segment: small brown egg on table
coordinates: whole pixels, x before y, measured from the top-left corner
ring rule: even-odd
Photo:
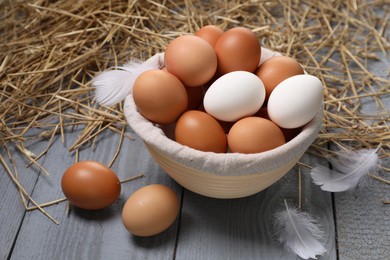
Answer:
[[[182,116],[178,119],[175,130],[175,140],[179,143],[198,150],[208,152],[225,153],[227,149],[227,144],[226,135],[224,130],[215,118],[204,112],[195,110],[191,110],[182,114]]]
[[[269,120],[264,118],[256,117],[246,117],[236,122],[231,128],[228,134],[228,145],[231,152],[244,153],[258,153],[270,150],[280,146],[285,143],[285,138],[281,130],[276,124]]]
[[[133,90],[133,96],[137,109],[142,116],[153,122],[161,124],[169,124],[175,122],[180,115],[187,109],[188,102],[188,98],[186,89],[179,79],[167,71],[161,70],[150,70],[145,72],[144,72],[135,80]]]
[[[200,37],[193,35],[185,35],[177,38],[170,42],[165,50],[164,59],[166,69],[182,81],[185,86],[192,87],[199,87],[206,83],[214,76],[217,68],[217,57],[213,47],[205,40]]]
[[[208,42],[214,47],[215,47],[216,43],[219,38],[224,32],[221,28],[215,25],[208,25],[204,26],[197,31],[196,30],[195,35],[204,39]]]
[[[139,236],[152,236],[161,233],[172,225],[177,217],[180,209],[180,203],[174,191],[164,185],[158,184],[152,184],[142,188],[133,193],[126,202],[122,211],[122,222],[127,230],[134,235]]]
[[[71,203],[80,208],[85,209],[93,210],[105,208],[115,202],[119,197],[121,190],[120,182],[116,174],[111,169],[100,163],[95,161],[82,161],[73,165],[66,170],[62,176],[61,185],[64,195],[69,201]]]
[[[218,73],[221,75],[231,72],[236,71],[242,71],[255,72],[259,64],[260,60],[261,51],[261,47],[258,39],[254,33],[248,29],[243,27],[235,27],[223,33],[219,38],[215,46],[215,50],[217,54],[218,60]]]
[[[290,57],[284,56],[276,56],[278,57],[273,57],[269,59],[262,63],[256,72],[256,74],[262,81],[266,90],[266,99],[268,99],[271,93],[279,83],[288,78],[297,75],[304,74],[302,66],[294,59]]]

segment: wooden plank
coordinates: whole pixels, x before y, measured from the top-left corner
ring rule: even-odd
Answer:
[[[340,259],[388,259],[390,255],[390,206],[382,203],[382,199],[388,199],[390,194],[388,185],[373,180],[369,186],[349,192],[345,192],[335,195],[335,199],[337,222],[338,243]]]
[[[20,194],[17,187],[12,180],[2,163],[0,163],[0,194],[1,198],[0,203],[0,221],[1,225],[0,240],[0,259],[6,259],[12,250],[13,245],[19,231],[22,222],[25,216],[25,208],[22,202]],[[8,145],[13,160],[17,162],[16,166],[19,182],[30,195],[34,188],[39,175],[39,168],[33,165],[28,168],[26,168],[29,162],[20,152],[16,152],[14,146]],[[32,152],[37,154],[46,148],[46,141],[30,141],[25,142],[25,148],[29,149]],[[0,152],[5,162],[12,173],[15,174],[15,170],[12,162],[7,154],[5,147],[1,147]],[[37,160],[40,163],[44,160]]]
[[[390,255],[390,209],[389,205],[383,204],[382,200],[390,200],[390,192],[389,185],[373,179],[367,185],[348,192],[335,193],[335,208],[337,220],[337,226],[339,255],[340,259],[389,259]],[[390,62],[390,58],[379,54],[380,60],[369,64],[368,70],[382,77],[388,77],[388,70]],[[373,99],[369,98],[362,101],[362,112],[368,114],[375,114],[379,111]],[[390,111],[390,95],[382,96],[382,101],[385,105],[388,111]],[[379,172],[375,174],[381,175],[385,179],[390,179],[388,172]],[[384,167],[390,168],[390,159],[386,157],[383,163]]]
[[[122,151],[112,168],[121,180],[144,172],[146,177],[122,184],[122,190],[119,200],[109,208],[97,211],[90,211],[73,208],[67,216],[67,203],[63,203],[47,208],[48,212],[59,221],[61,225],[56,225],[38,212],[29,212],[24,219],[11,259],[171,259],[174,254],[177,226],[178,221],[169,229],[160,235],[149,238],[140,238],[134,237],[126,231],[121,222],[121,210],[128,197],[136,190],[148,184],[161,183],[171,187],[180,195],[182,189],[170,179],[151,159],[139,138],[134,141],[124,140]],[[38,201],[49,201],[63,197],[60,185],[62,174],[75,160],[74,155],[70,154],[59,140],[56,140],[50,152],[46,157],[44,165],[51,174],[49,177],[40,176],[33,194]],[[116,150],[118,142],[118,135],[108,132],[99,139],[96,150],[87,149],[80,152],[80,160],[93,159],[108,165]],[[74,138],[75,133],[67,133],[69,139]],[[66,146],[70,146],[69,141]]]
[[[285,251],[279,243],[275,242],[273,225],[273,214],[277,211],[283,209],[284,198],[297,206],[298,200],[298,170],[296,166],[281,180],[264,191],[252,196],[240,199],[226,200],[207,198],[185,190],[176,259],[300,259],[295,254]],[[302,209],[307,211],[313,216],[318,218],[324,227],[327,253],[317,259],[336,259],[335,234],[331,195],[321,191],[317,186],[313,185],[308,174],[308,169],[301,167],[302,177]],[[306,155],[300,160],[308,164],[316,163],[319,159]]]

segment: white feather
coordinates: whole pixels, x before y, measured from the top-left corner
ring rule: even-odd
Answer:
[[[321,190],[332,192],[340,192],[352,189],[356,187],[364,176],[365,176],[372,170],[379,166],[379,158],[377,154],[379,147],[376,149],[372,149],[356,151],[343,151],[335,158],[330,158],[329,161],[336,170],[332,170],[326,167],[320,165],[313,168],[310,173],[314,183],[321,186]]]
[[[284,245],[286,249],[292,251],[303,259],[316,258],[316,255],[321,255],[325,253],[326,249],[319,240],[323,237],[323,231],[318,226],[316,220],[307,213],[302,212],[295,208],[289,207],[285,200],[285,210],[278,211],[275,215],[274,223],[278,240],[280,242]]]
[[[135,81],[138,76],[142,73],[148,70],[160,69],[164,66],[164,62],[163,53],[158,53],[150,58],[144,62],[136,60],[132,60],[132,61],[122,66],[115,67],[115,70],[108,70],[103,72],[98,75],[93,79],[92,84],[95,88],[95,95],[96,99],[99,104],[108,106],[116,104],[120,102],[126,98],[131,92]]]

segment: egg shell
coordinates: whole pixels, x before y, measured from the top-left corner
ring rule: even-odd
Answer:
[[[168,124],[173,122],[187,109],[188,101],[188,95],[186,89],[179,79],[165,70],[149,70],[139,75],[135,81],[133,89],[133,97],[139,113],[149,120],[161,124]]]
[[[267,108],[270,119],[281,127],[289,129],[301,127],[313,119],[321,105],[323,98],[323,87],[321,82],[317,77],[310,75],[297,75],[286,79],[276,86],[269,98]]]
[[[261,64],[257,71],[256,70],[256,75],[261,79],[265,87],[266,91],[266,99],[268,99],[270,95],[277,85],[284,80],[290,77],[297,75],[304,74],[304,71],[301,65],[294,59],[290,57],[284,56],[275,56],[277,57],[272,57]]]
[[[74,164],[65,171],[62,177],[61,184],[62,189],[65,196],[71,203],[80,208],[92,210],[105,208],[115,202],[119,197],[121,190],[120,182],[116,174],[108,167],[96,161],[82,161]]]
[[[244,71],[235,71],[226,74],[217,79],[209,88],[205,94],[203,102],[206,112],[218,119],[223,121],[232,122],[237,120],[243,117],[252,115],[258,111],[264,102],[265,96],[265,89],[263,84],[259,78],[255,74]]]
[[[126,202],[122,210],[122,221],[126,229],[133,234],[137,236],[152,236],[162,232],[171,226],[177,217],[180,207],[179,201],[174,191],[164,185],[158,184],[153,184],[141,188],[132,194]]]
[[[215,46],[215,51],[217,55],[218,59],[218,73],[221,75],[234,71],[238,71],[241,70],[250,72],[254,72],[257,68],[259,64],[260,60],[261,52],[261,46],[258,39],[254,33],[250,30],[244,27],[235,27],[223,33],[219,38]]]
[[[197,87],[201,86],[210,80],[215,74],[217,67],[217,57],[213,47],[208,42],[202,38],[194,35],[185,35],[177,38],[170,42],[165,51],[164,60],[167,71],[171,73],[181,80],[185,86],[192,87]]]
[[[204,26],[197,31],[196,30],[195,35],[204,39],[208,42],[214,47],[219,38],[224,32],[221,28],[215,25],[208,25]]]
[[[227,143],[226,136],[224,130],[217,120],[208,114],[204,112],[195,110],[191,110],[186,112],[181,116],[177,122],[175,130],[175,140],[179,143],[198,150],[208,152],[222,153],[226,152],[227,148]]]
[[[258,153],[270,150],[282,145],[285,143],[284,135],[280,129],[276,124],[269,120],[264,118],[258,117],[246,117],[236,122],[231,128],[228,134],[228,145],[231,152],[246,153]]]
[[[290,141],[298,135],[302,130],[302,128],[301,127],[288,129],[280,127],[279,127],[283,133],[285,137],[286,142]],[[265,107],[263,106],[260,110],[256,112],[254,116],[260,117],[271,120],[268,114],[267,107]]]

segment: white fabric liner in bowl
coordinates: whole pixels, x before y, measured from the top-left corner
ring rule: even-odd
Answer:
[[[255,154],[226,153],[203,152],[180,144],[167,137],[161,128],[144,118],[137,110],[132,94],[125,98],[124,109],[125,115],[129,124],[136,133],[145,142],[177,162],[188,167],[212,174],[223,176],[238,176],[270,171],[280,167],[292,160],[296,160],[303,155],[303,154],[315,139],[321,127],[323,106],[322,103],[314,119],[304,126],[302,130],[296,137],[285,144],[269,151]],[[260,64],[269,58],[280,54],[262,48],[262,58]]]

